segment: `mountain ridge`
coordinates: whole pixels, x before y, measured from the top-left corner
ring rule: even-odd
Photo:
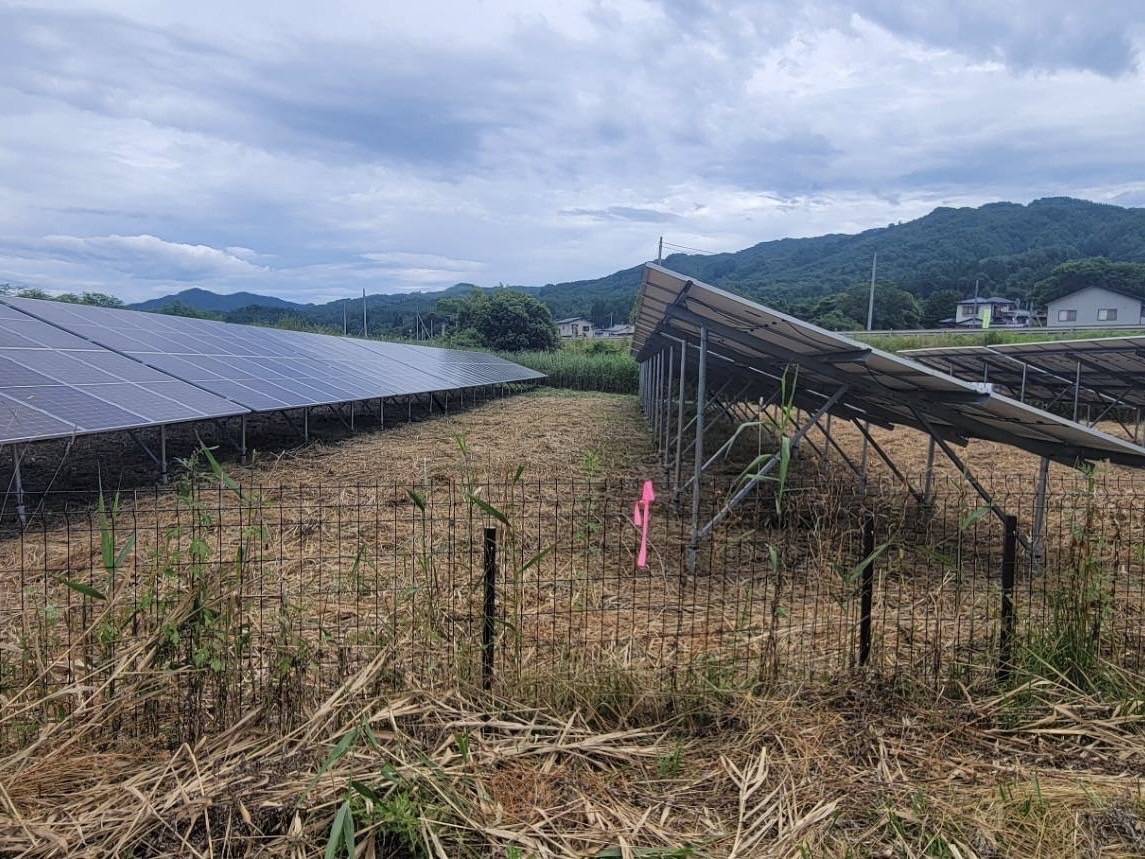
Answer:
[[[899,288],[921,302],[938,292],[969,294],[977,280],[982,290],[1028,301],[1034,294],[1034,285],[1064,261],[1103,256],[1115,261],[1145,262],[1145,210],[1063,197],[1047,197],[1028,203],[995,202],[976,207],[939,207],[919,218],[850,234],[842,233],[764,241],[738,251],[714,254],[671,254],[662,263],[674,270],[808,318],[855,322],[853,312],[831,303],[869,281],[872,258],[878,255],[878,283],[885,288]],[[598,323],[627,318],[640,279],[641,264],[598,277],[538,286],[509,286],[533,295],[548,305],[555,318],[584,315]],[[359,297],[307,305],[248,293],[262,300],[256,305],[222,311],[232,320],[273,323],[285,316],[295,316],[309,324],[341,328],[345,303],[359,310],[347,313],[352,325],[361,325]],[[370,329],[400,333],[410,328],[418,315],[432,317],[436,300],[487,287],[460,283],[439,292],[373,294],[368,297]]]

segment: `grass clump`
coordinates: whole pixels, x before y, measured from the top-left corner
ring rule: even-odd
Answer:
[[[511,353],[505,357],[529,368],[544,373],[548,376],[545,384],[555,387],[611,393],[637,393],[639,374],[638,364],[626,349],[617,348],[612,344],[594,343],[589,346],[566,347],[553,351],[535,351]]]

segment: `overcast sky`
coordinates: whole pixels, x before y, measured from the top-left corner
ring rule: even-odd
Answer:
[[[1063,195],[1145,206],[1145,0],[866,0],[862,2],[493,2],[364,2],[83,0],[0,7],[0,280],[58,290],[101,290],[135,301],[195,285],[225,292],[248,289],[300,300],[325,300],[350,294],[442,288],[456,282],[537,284],[602,275],[655,256],[656,238],[707,250],[734,250],[771,238],[854,231],[920,216],[934,207]]]

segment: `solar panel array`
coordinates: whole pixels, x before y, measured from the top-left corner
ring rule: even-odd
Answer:
[[[8,442],[91,433],[229,416],[243,413],[245,409],[222,398],[108,350],[12,308],[0,305],[0,441]]]
[[[1079,404],[1105,406],[1116,403],[1132,406],[1145,406],[1145,337],[1117,337],[1074,340],[1042,341],[970,347],[940,347],[903,351],[904,355],[963,379],[986,379],[1006,387],[1011,396],[1046,403],[1062,401],[1072,402],[1076,384]],[[1024,372],[1026,382],[1025,391],[1020,387]]]
[[[843,417],[890,426],[899,424],[920,429],[932,428],[939,435],[957,441],[979,438],[1011,445],[1071,466],[1083,459],[1103,459],[1145,467],[1145,449],[990,391],[989,386],[968,383],[901,356],[879,350],[653,264],[647,264],[638,300],[634,348],[640,361],[675,343],[675,337],[695,346],[704,325],[721,374],[757,395],[770,395],[789,366],[798,365],[795,394],[803,406],[814,410],[843,388],[833,412]],[[689,348],[689,372],[695,374],[698,350]]]
[[[935,347],[913,350],[903,350],[900,354],[955,377],[971,381],[988,382],[1011,397],[1019,400],[1047,404],[1073,401],[1074,380],[1029,364],[1009,355],[1001,354],[986,346],[962,346],[958,347]],[[1079,391],[1079,404],[1098,405],[1108,404],[1109,398],[1088,387],[1082,387]]]
[[[213,321],[31,299],[3,298],[0,310],[0,444],[212,418],[539,379],[544,375],[492,355],[245,326]]]

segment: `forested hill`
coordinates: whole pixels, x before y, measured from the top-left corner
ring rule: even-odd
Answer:
[[[710,255],[673,254],[663,261],[670,268],[834,328],[860,327],[866,315],[866,291],[873,255],[878,254],[877,328],[931,325],[952,314],[956,300],[972,293],[977,278],[980,294],[1042,300],[1051,274],[1067,261],[1100,258],[1122,262],[1145,263],[1145,211],[1066,198],[1047,198],[1027,204],[993,203],[977,208],[939,208],[919,219],[849,235],[839,234],[764,242],[738,252]],[[640,278],[641,264],[600,278],[535,287],[511,287],[540,297],[556,318],[584,315],[601,324],[627,319]],[[420,314],[422,324],[432,323],[436,301],[478,288],[470,284],[460,284],[443,292],[369,296],[369,329],[378,333],[411,333]],[[352,333],[360,328],[360,298],[320,305],[227,309],[222,315],[234,321],[341,328],[344,316]],[[1115,272],[1118,283],[1144,270],[1134,266]],[[1096,269],[1089,263],[1072,271],[1075,280],[1081,270],[1089,277]],[[1065,283],[1059,271],[1053,283]]]
[[[1035,285],[1066,260],[1094,257],[1145,263],[1145,209],[1131,209],[1067,198],[1046,198],[1029,204],[993,203],[977,208],[939,208],[919,219],[849,235],[839,234],[764,242],[738,252],[712,255],[671,255],[664,260],[665,266],[722,288],[783,307],[805,317],[822,319],[832,310],[847,316],[846,301],[822,302],[868,282],[873,255],[878,254],[878,283],[885,287],[900,287],[925,305],[925,299],[940,291],[969,295],[977,278],[981,295],[997,294],[1024,299],[1033,298]],[[541,288],[540,296],[564,316],[591,309],[593,302],[615,301],[621,294],[632,295],[639,284],[640,266],[597,279]]]

